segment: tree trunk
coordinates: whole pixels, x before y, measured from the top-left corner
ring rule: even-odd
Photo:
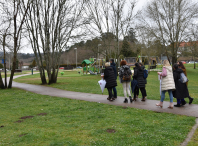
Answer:
[[[176,62],[177,64],[177,57],[173,56],[172,57],[172,67]]]
[[[7,88],[7,77],[6,64],[6,58],[5,49],[6,41],[5,43],[6,35],[5,33],[3,36],[3,44],[4,58],[4,68],[5,80],[4,85],[5,83],[5,88]]]
[[[5,89],[5,87],[2,79],[1,72],[0,70],[0,87],[1,89]]]
[[[196,69],[195,58],[194,56],[194,69]]]
[[[17,54],[17,50],[16,52],[17,48],[17,39],[15,36],[14,41],[14,53],[13,64],[10,77],[8,88],[12,88],[12,83],[15,70],[16,66]]]

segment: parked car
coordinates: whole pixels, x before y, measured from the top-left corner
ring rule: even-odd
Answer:
[[[83,67],[78,66],[77,68],[81,69]]]
[[[194,64],[194,61],[189,61],[189,64]],[[197,63],[196,60],[195,63]]]
[[[4,68],[1,68],[0,71],[4,71]],[[7,68],[6,71],[9,71]]]
[[[184,64],[186,64],[186,62],[184,61],[180,61]]]
[[[64,67],[60,67],[59,69],[64,69]]]

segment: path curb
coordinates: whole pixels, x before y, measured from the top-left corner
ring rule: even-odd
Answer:
[[[198,127],[198,118],[196,118],[195,122],[196,120],[196,123],[192,128],[188,135],[187,134],[187,138],[185,140],[180,146],[187,146],[188,142],[189,143],[193,136],[195,132]]]

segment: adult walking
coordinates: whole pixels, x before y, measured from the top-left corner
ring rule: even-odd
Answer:
[[[105,63],[104,78],[106,80],[106,84],[105,88],[109,89],[108,90],[109,96],[107,99],[111,101],[113,101],[114,100],[112,92],[112,88],[118,85],[117,84],[114,73],[112,66],[111,68],[109,63]]]
[[[112,67],[114,72],[115,78],[117,81],[117,75],[116,64],[114,63],[114,59],[110,59],[109,62],[110,60],[110,67]],[[114,97],[114,99],[117,99],[117,92],[116,87],[113,87]]]
[[[175,88],[175,85],[173,75],[172,68],[168,60],[164,60],[163,65],[162,73],[158,72],[158,75],[160,75],[162,81],[161,84],[161,99],[159,103],[155,105],[158,106],[163,107],[163,102],[165,98],[165,93],[167,92],[169,93],[170,103],[168,108],[171,108],[172,110],[173,106],[173,95],[172,90],[176,89]]]
[[[187,78],[187,72],[185,67],[182,62],[178,62],[179,66],[179,68],[181,68]],[[194,98],[190,97],[190,95],[188,96],[189,100],[189,104],[191,104],[193,102]],[[187,87],[188,89],[188,82],[186,82]],[[183,106],[184,105],[187,103],[183,102]]]
[[[139,89],[138,84],[137,84],[134,90],[134,94],[133,101],[136,101],[136,97],[137,99],[139,94]],[[133,68],[134,72],[137,72],[138,68],[138,64],[136,63],[135,62],[135,67]],[[133,80],[137,80],[137,79],[136,75],[135,78],[133,74]]]
[[[120,63],[121,67],[120,68],[119,75],[121,84],[122,82],[124,95],[125,98],[124,103],[128,103],[127,94],[127,92],[131,103],[133,102],[131,95],[130,89],[128,88],[130,88],[131,78],[132,73],[130,67],[126,65],[128,63],[124,60],[123,59]]]
[[[135,63],[135,66],[133,78],[137,80],[138,84],[138,86],[142,94],[142,98],[141,101],[145,101],[147,94],[145,88],[146,80],[145,82],[144,76],[144,72],[143,68],[138,64],[140,63]]]
[[[174,69],[173,74],[176,88],[177,89],[173,92],[173,96],[177,99],[177,104],[173,106],[178,107],[180,107],[182,103],[183,106],[185,102],[184,98],[189,97],[189,94],[186,83],[181,83],[183,82],[179,81],[181,73],[183,73],[183,71],[180,67],[179,69],[179,66],[176,62],[173,67]]]

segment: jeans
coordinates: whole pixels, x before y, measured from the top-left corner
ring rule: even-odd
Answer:
[[[169,94],[171,104],[172,102],[173,104],[173,97],[172,90],[167,90]],[[165,95],[166,91],[162,91],[161,94],[161,100],[159,101],[163,102],[165,98]]]
[[[124,97],[127,98],[127,92],[129,96],[131,96],[130,89],[129,90],[130,84],[132,82],[124,82],[122,83],[123,87]]]
[[[177,99],[177,104],[181,104],[181,102],[185,102],[185,100],[183,99]]]
[[[117,98],[117,92],[116,87],[113,87],[114,97],[115,98]]]

